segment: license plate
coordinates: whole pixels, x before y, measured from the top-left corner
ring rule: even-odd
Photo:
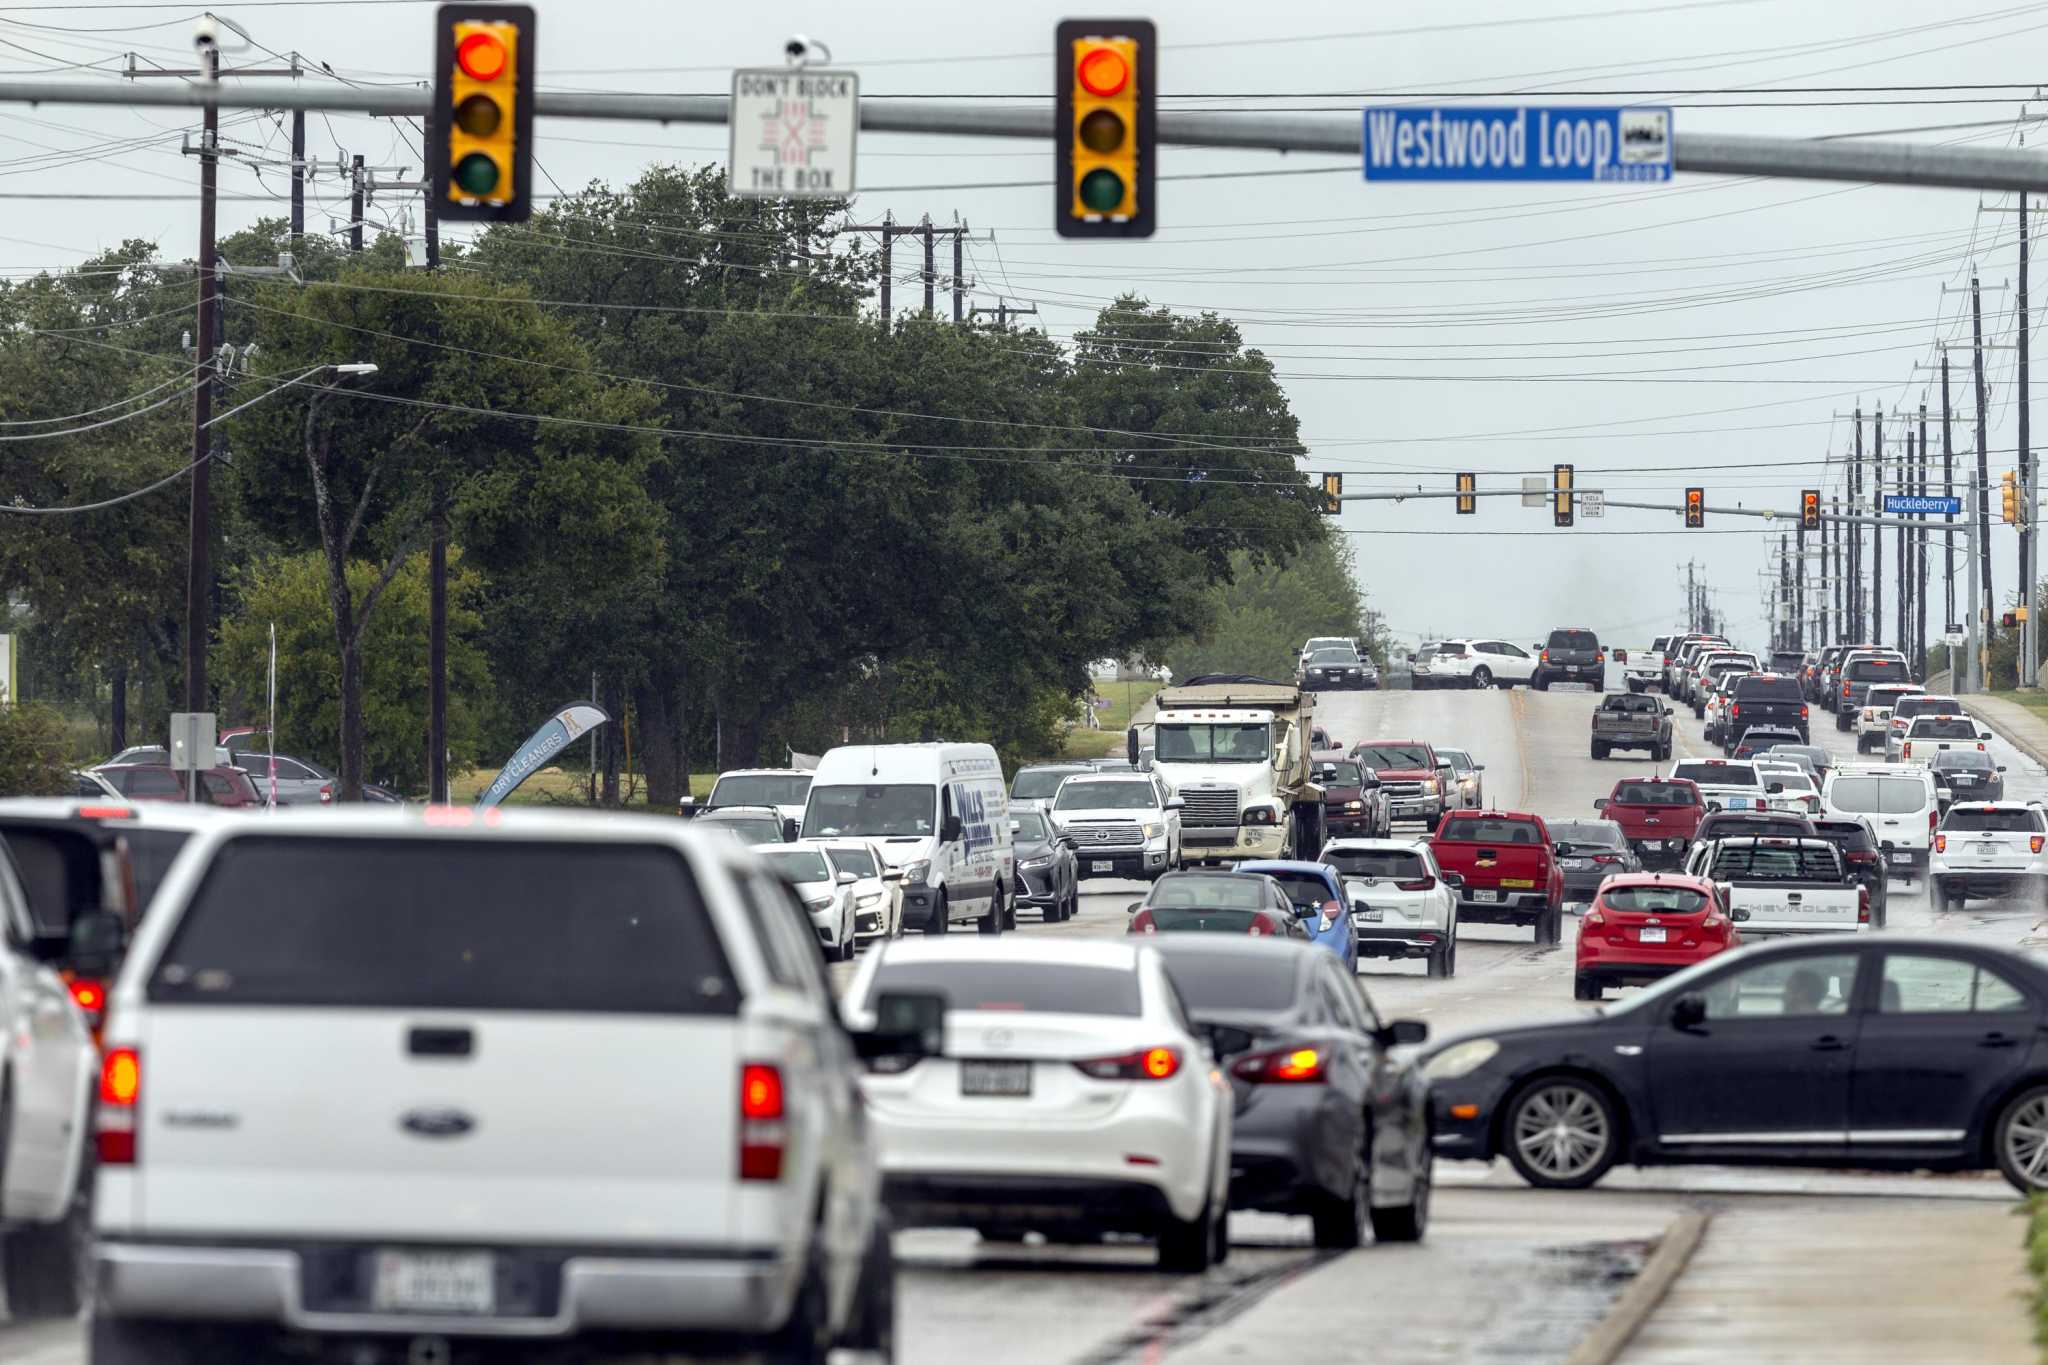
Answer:
[[[1535,881],[1528,879],[1502,879],[1501,886],[1505,888],[1522,889],[1532,889],[1535,885]]]
[[[1353,919],[1354,924],[1369,924],[1382,922],[1384,912],[1379,909],[1365,909],[1354,912]]]
[[[1639,932],[1639,941],[1645,943],[1662,943],[1666,941],[1667,931],[1660,927],[1644,927]]]
[[[1890,862],[1895,865],[1911,864],[1912,858],[1910,851],[1901,850],[1890,853]]]
[[[1724,803],[1724,809],[1731,810],[1742,810],[1754,808],[1756,804],[1755,798],[1745,797],[1728,797]]]
[[[1098,873],[1114,871],[1115,863],[1110,860],[1094,860],[1091,864],[1091,870]]]
[[[487,1315],[495,1311],[495,1261],[491,1253],[381,1250],[377,1255],[371,1303],[375,1311],[450,1314]]]
[[[1994,856],[2002,851],[2001,846],[1994,843],[1983,843],[1976,846],[1978,853],[1982,856]]]
[[[1027,1062],[969,1060],[960,1063],[960,1087],[962,1096],[1027,1097],[1031,1092],[1031,1064]]]
[[[1664,846],[1663,841],[1655,839],[1647,839],[1640,842],[1640,847],[1645,851],[1660,851]]]
[[[1476,902],[1496,902],[1500,900],[1500,892],[1493,890],[1477,890],[1473,892],[1472,899]]]
[[[1590,866],[1590,859],[1567,858],[1562,861],[1563,868],[1567,870],[1582,870]]]

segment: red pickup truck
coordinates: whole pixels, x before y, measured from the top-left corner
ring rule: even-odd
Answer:
[[[1446,782],[1449,776],[1446,761],[1440,760],[1429,742],[1416,740],[1375,740],[1358,743],[1351,751],[1350,758],[1377,771],[1388,799],[1389,822],[1420,820],[1433,828],[1446,809]]]
[[[1594,807],[1619,826],[1647,869],[1680,866],[1707,808],[1696,784],[1689,779],[1652,776],[1618,781],[1609,797],[1595,799]]]
[[[1460,879],[1458,919],[1465,922],[1506,924],[1531,927],[1538,945],[1560,942],[1564,885],[1562,867],[1544,822],[1534,814],[1489,811],[1462,811],[1446,815],[1429,842],[1441,870]]]

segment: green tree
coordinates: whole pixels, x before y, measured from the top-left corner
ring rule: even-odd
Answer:
[[[1356,581],[1350,545],[1332,532],[1307,542],[1299,553],[1283,563],[1252,564],[1248,558],[1234,567],[1232,580],[1209,589],[1214,613],[1203,632],[1168,647],[1161,655],[1179,678],[1213,672],[1242,673],[1282,680],[1292,679],[1303,640],[1318,636],[1367,637],[1368,612]]]
[[[34,703],[8,703],[0,693],[0,797],[68,794],[72,788],[67,739],[61,715],[54,708]]]
[[[323,555],[305,551],[238,572],[234,587],[239,609],[223,622],[212,665],[225,685],[252,699],[267,697],[271,625],[277,628],[278,750],[326,761],[341,750],[341,696],[326,564]],[[365,773],[406,793],[426,787],[426,748],[428,579],[425,553],[406,556],[381,597],[380,609],[366,623],[361,653]],[[484,577],[463,565],[459,550],[451,546],[448,595],[449,740],[459,758],[474,758],[478,736],[478,710],[491,691],[491,674],[481,644]],[[348,565],[349,592],[357,601],[366,595],[382,570],[366,560]]]

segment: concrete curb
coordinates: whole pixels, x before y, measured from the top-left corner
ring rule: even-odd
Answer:
[[[1966,696],[1960,699],[1966,711],[2035,763],[2048,769],[2048,753],[2005,727],[1998,718],[1986,709],[1980,709],[1972,705],[1972,698]]]
[[[1619,1295],[1607,1315],[1567,1358],[1566,1365],[1613,1365],[1685,1269],[1704,1236],[1712,1215],[1699,1210],[1682,1213],[1667,1229],[1640,1272]]]

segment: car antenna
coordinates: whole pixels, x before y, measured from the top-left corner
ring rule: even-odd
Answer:
[[[879,776],[879,770],[877,756],[875,747],[871,745],[870,753],[871,773],[871,777]]]

